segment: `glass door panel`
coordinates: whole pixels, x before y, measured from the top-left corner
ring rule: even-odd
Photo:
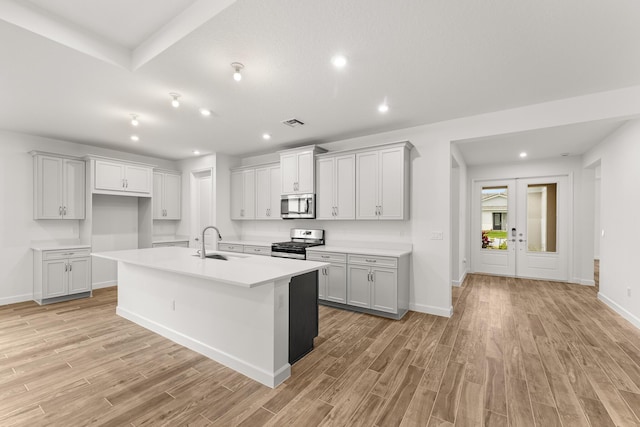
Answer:
[[[508,198],[509,194],[508,190],[508,186],[483,186],[481,192],[481,245],[482,249],[493,250],[508,250],[508,245],[507,227],[508,221]]]
[[[527,188],[527,250],[530,252],[556,252],[557,246],[557,183],[551,183],[547,184],[529,184]]]

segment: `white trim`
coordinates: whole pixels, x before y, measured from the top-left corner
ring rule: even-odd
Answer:
[[[635,327],[640,328],[640,319],[606,296],[600,292],[597,293],[598,299],[604,303],[621,316],[627,320],[635,326]]]
[[[446,308],[432,306],[414,303],[410,303],[409,308],[410,310],[422,313],[435,315],[443,317],[451,317],[453,314],[453,306]]]
[[[33,294],[21,294],[23,295],[19,295],[8,297],[6,297],[0,298],[0,306],[24,302],[33,300]]]
[[[145,317],[138,315],[118,306],[115,312],[120,316],[190,349],[214,360],[259,382],[269,387],[274,388],[291,376],[291,365],[288,363],[272,374],[264,370],[236,357],[179,332],[159,324]]]
[[[109,280],[111,281],[106,281],[92,284],[92,289],[100,289],[110,287],[117,286],[117,280]]]
[[[466,277],[467,273],[466,269],[465,271],[463,271],[461,276],[457,279],[459,280],[452,280],[452,286],[459,287],[462,285]]]

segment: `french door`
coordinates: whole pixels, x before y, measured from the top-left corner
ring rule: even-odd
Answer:
[[[554,177],[506,179],[507,180],[476,181],[473,186],[472,235],[472,265],[475,272],[509,276],[566,281],[569,279],[568,264],[570,230],[567,226],[571,200],[567,175]]]

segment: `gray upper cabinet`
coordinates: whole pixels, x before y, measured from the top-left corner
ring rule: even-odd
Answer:
[[[85,219],[85,161],[77,158],[65,157],[47,153],[32,152],[34,163],[34,219]]]

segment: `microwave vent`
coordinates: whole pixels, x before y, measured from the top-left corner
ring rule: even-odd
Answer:
[[[292,118],[287,120],[282,121],[283,124],[293,128],[304,125],[304,122],[303,122],[296,118]]]

